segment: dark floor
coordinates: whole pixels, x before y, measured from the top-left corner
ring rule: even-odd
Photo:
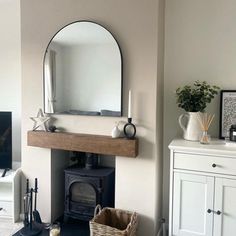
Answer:
[[[89,222],[80,221],[70,220],[69,219],[68,223],[61,223],[61,236],[88,236],[90,235],[89,230]],[[49,236],[49,232],[48,230],[44,230],[39,236]],[[15,234],[12,236],[22,236],[19,232]]]
[[[90,235],[89,230],[89,224],[88,222],[78,221],[70,221],[67,223],[62,223],[61,228],[62,226],[62,229],[61,236],[75,236],[73,235],[80,236],[88,236]]]

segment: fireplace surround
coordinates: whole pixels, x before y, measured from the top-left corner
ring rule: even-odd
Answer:
[[[66,170],[65,169],[68,163],[67,160],[68,156],[60,152],[60,150],[89,153],[101,154],[111,156],[119,156],[126,157],[129,159],[136,158],[139,154],[139,139],[113,138],[110,136],[105,135],[85,134],[81,133],[59,132],[29,131],[27,133],[27,142],[28,146],[43,148],[54,150],[57,154],[51,156],[53,164],[53,168],[51,171],[53,181],[64,181],[63,171],[70,173],[70,168]],[[52,201],[52,209],[49,215],[43,207],[41,210],[42,214],[47,216],[46,220],[49,221],[55,220],[64,213],[64,215],[66,221],[69,217],[74,218],[87,220],[91,218],[94,214],[93,210],[95,206],[87,209],[87,214],[84,208],[80,211],[74,210],[70,207],[80,207],[77,202],[74,206],[72,201],[70,201],[70,192],[65,192],[69,188],[62,189],[60,184],[58,183],[48,195],[56,197],[58,193],[58,196],[63,196],[63,192],[65,197],[59,197]],[[99,203],[99,191],[100,185],[96,183],[99,182],[104,183],[104,174],[96,177],[101,181],[95,181],[97,190],[96,191],[96,204]],[[90,177],[94,180],[93,176],[88,176],[91,172],[82,169],[75,174],[74,175],[81,178],[85,177],[89,178]],[[108,204],[104,204],[100,202],[101,206],[114,206],[114,198],[113,196],[113,202]],[[113,180],[112,193],[114,196],[115,180]],[[112,178],[115,179],[115,172],[113,168]],[[55,173],[60,169],[62,174],[59,175]],[[101,167],[96,170],[102,169]]]
[[[70,167],[65,170],[65,200],[64,221],[67,221],[70,217],[75,219],[86,220],[86,221],[92,219],[96,205],[99,204],[104,207],[105,206],[114,207],[114,201],[115,179],[115,169],[110,167],[98,167],[94,169],[90,169],[75,167]]]

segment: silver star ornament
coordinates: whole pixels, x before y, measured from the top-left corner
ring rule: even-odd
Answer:
[[[42,109],[39,109],[38,114],[37,112],[37,117],[30,117],[30,119],[34,121],[33,131],[37,130],[40,126],[44,131],[47,131],[46,124],[46,122],[50,120],[50,117],[48,117],[44,116]]]

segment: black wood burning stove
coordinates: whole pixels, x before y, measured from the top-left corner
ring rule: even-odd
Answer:
[[[115,173],[114,168],[102,167],[98,167],[93,169],[89,168],[82,168],[70,167],[65,170],[65,202],[64,221],[68,220],[69,217],[82,220],[88,220],[92,219],[96,205],[99,204],[103,207],[105,206],[114,207],[114,197]]]

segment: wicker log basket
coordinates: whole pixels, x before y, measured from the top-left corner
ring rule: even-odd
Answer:
[[[90,236],[136,236],[136,232],[138,221],[137,213],[113,208],[110,208],[106,207],[102,209],[100,205],[97,205],[95,209],[94,216],[94,218],[89,222],[90,226]]]

